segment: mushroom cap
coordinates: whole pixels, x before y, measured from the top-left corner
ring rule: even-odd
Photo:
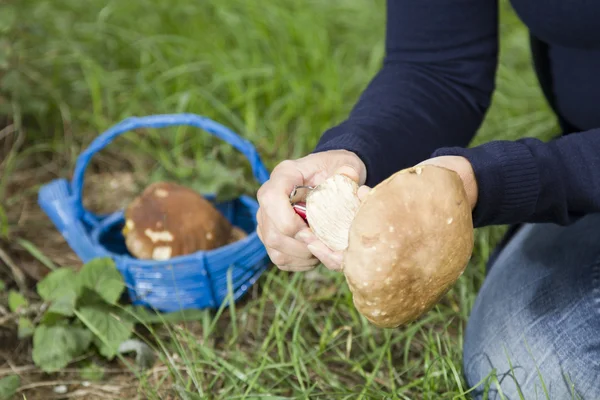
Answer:
[[[172,182],[158,182],[150,185],[137,197],[130,203],[125,212],[125,227],[123,231],[126,246],[131,254],[136,257],[142,259],[165,260],[177,256],[189,254],[203,250],[210,250],[223,246],[246,236],[245,232],[231,224],[211,203],[194,190]]]
[[[393,328],[413,321],[432,308],[451,287],[464,271],[471,256],[474,244],[474,235],[471,210],[462,181],[456,172],[440,167],[423,165],[403,170],[393,175],[372,189],[354,214],[349,231],[347,247],[343,252],[343,272],[353,297],[353,302],[357,310],[376,326],[384,328]],[[315,219],[310,226],[317,232],[324,232],[317,225],[328,222]],[[307,207],[307,215],[314,211]]]

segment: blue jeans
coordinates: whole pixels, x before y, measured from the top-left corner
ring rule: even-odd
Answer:
[[[469,387],[479,386],[473,393],[475,399],[589,399],[600,399],[600,215],[594,213],[565,228],[551,224],[524,225],[512,238],[493,261],[470,316],[464,339],[464,371]],[[485,379],[494,376],[498,379]]]

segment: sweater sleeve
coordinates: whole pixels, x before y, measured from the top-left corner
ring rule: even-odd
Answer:
[[[374,186],[398,170],[415,164],[426,159],[438,148],[468,145],[482,123],[494,89],[497,60],[497,0],[388,0],[385,57],[382,67],[361,95],[347,119],[323,134],[314,152],[343,149],[356,153],[367,166],[367,185]]]
[[[472,148],[453,147],[440,149],[434,152],[432,156],[449,155],[458,155],[467,158],[472,164],[478,184],[478,202],[473,214],[475,226],[532,222],[550,222],[562,225],[569,225],[583,215],[600,211],[600,128],[582,132],[574,133],[546,142],[531,138],[526,138],[515,141],[494,141]]]

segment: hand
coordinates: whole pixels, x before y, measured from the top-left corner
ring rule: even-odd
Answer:
[[[312,154],[296,160],[287,160],[280,163],[273,171],[269,180],[259,189],[257,196],[259,207],[257,214],[257,234],[265,246],[272,262],[280,269],[290,271],[306,271],[312,269],[321,262],[328,268],[338,269],[341,262],[341,254],[331,252],[323,243],[319,241],[302,218],[295,213],[289,201],[289,196],[295,185],[304,185],[315,186],[336,173],[343,173],[356,181],[360,186],[366,181],[366,169],[364,164],[356,154],[343,150],[333,150],[324,152]]]
[[[476,178],[470,162],[466,158],[459,156],[441,156],[425,160],[417,165],[432,165],[446,168],[455,171],[460,177],[462,181],[472,210],[474,209],[477,203],[478,195],[478,187]]]

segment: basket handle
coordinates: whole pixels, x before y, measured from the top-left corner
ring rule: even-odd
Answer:
[[[188,113],[167,114],[128,118],[115,125],[97,137],[77,159],[71,184],[71,191],[74,197],[74,203],[76,214],[81,215],[85,213],[82,201],[84,178],[85,170],[94,154],[102,150],[118,136],[131,130],[142,128],[160,128],[172,126],[185,125],[196,127],[208,132],[231,145],[239,151],[249,160],[255,178],[261,185],[269,179],[269,173],[254,146],[247,140],[239,136],[224,126],[206,117]]]

